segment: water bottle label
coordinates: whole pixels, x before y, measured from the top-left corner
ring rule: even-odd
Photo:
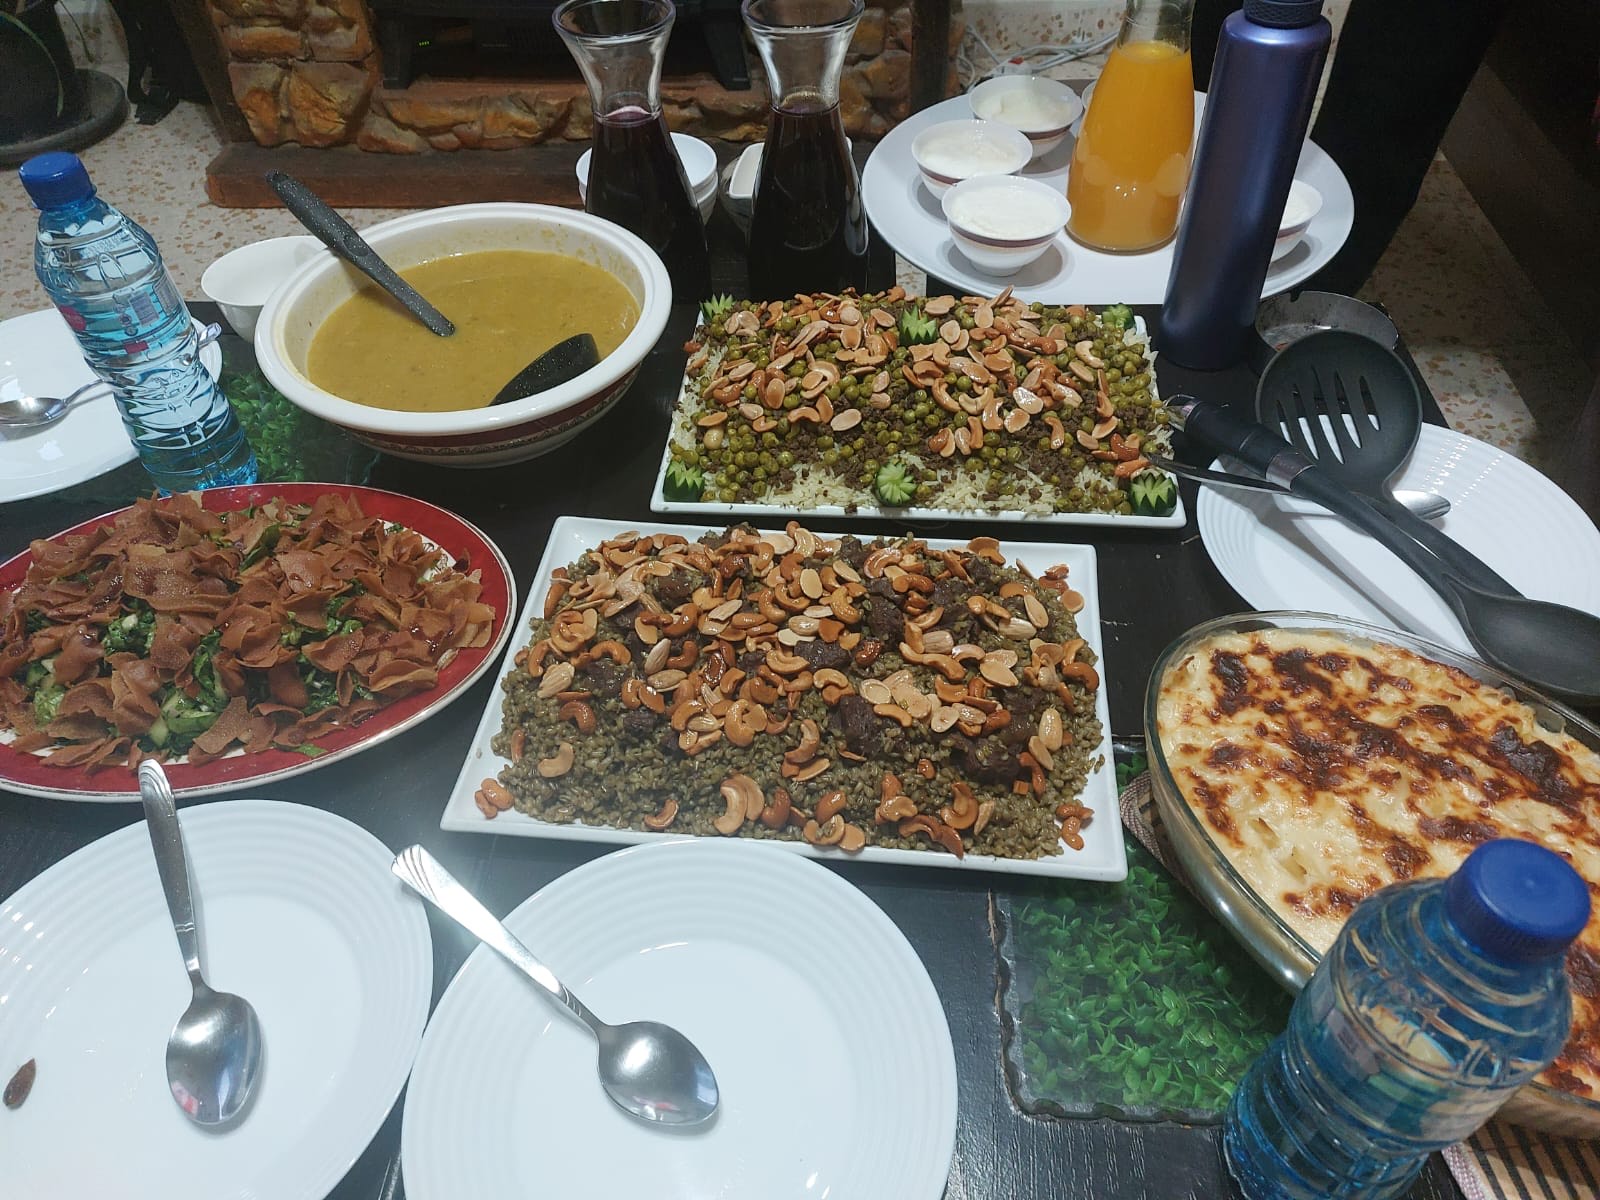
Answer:
[[[87,328],[88,322],[84,316],[75,308],[65,305],[58,305],[58,310],[68,325],[74,333],[83,333]]]

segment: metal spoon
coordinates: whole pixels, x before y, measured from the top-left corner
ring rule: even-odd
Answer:
[[[1266,425],[1242,419],[1212,403],[1186,398],[1174,410],[1183,429],[1214,450],[1234,456],[1267,479],[1335,513],[1388,548],[1445,600],[1474,648],[1490,663],[1559,698],[1585,704],[1600,701],[1600,617],[1567,606],[1487,591],[1463,580],[1364,499],[1360,499]]]
[[[1483,590],[1521,596],[1509,582],[1446,533],[1413,516],[1389,496],[1389,485],[1415,449],[1423,422],[1420,395],[1415,378],[1395,354],[1368,336],[1330,329],[1299,339],[1274,357],[1263,372],[1257,389],[1256,416],[1268,428],[1279,428],[1294,447],[1345,488],[1371,501],[1382,513],[1431,552],[1456,576]]]
[[[1285,495],[1289,495],[1288,490],[1265,480],[1243,475],[1190,466],[1154,453],[1147,453],[1147,457],[1153,466],[1179,476],[1215,486]],[[1390,493],[1394,500],[1422,519],[1433,520],[1444,516],[1450,511],[1451,503],[1447,497],[1427,491],[1407,489],[1395,489]]]
[[[599,1051],[598,1065],[602,1088],[621,1109],[643,1120],[677,1126],[697,1125],[709,1119],[717,1109],[720,1093],[712,1070],[699,1050],[681,1032],[660,1023],[644,1021],[612,1026],[598,1019],[576,996],[423,848],[415,844],[397,855],[391,869],[403,882],[513,964],[595,1034]]]
[[[169,1086],[180,1108],[198,1125],[222,1125],[238,1117],[249,1098],[261,1068],[262,1042],[259,1020],[251,1005],[240,996],[210,989],[201,974],[197,928],[190,889],[187,864],[173,794],[159,763],[146,759],[138,768],[140,791],[157,867],[179,945],[193,989],[192,1001],[175,1025],[166,1048],[166,1067]]]
[[[84,399],[100,399],[100,395],[88,396],[97,389],[109,387],[104,380],[96,379],[79,387],[64,397],[22,397],[0,400],[0,426],[19,429],[36,428],[51,424],[63,417],[72,406]],[[202,349],[220,336],[222,326],[213,322],[202,331],[197,341],[196,350]]]

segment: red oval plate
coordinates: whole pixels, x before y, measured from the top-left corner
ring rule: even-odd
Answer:
[[[451,512],[415,498],[361,486],[302,483],[280,483],[216,488],[199,493],[202,506],[213,512],[234,511],[275,499],[304,504],[330,493],[357,499],[365,514],[408,527],[449,552],[463,571],[480,570],[483,590],[480,598],[496,610],[493,636],[488,646],[460,651],[432,689],[407,696],[381,709],[359,725],[330,733],[316,742],[326,753],[312,759],[287,749],[235,755],[197,766],[174,762],[165,768],[176,795],[198,796],[233,791],[245,786],[281,780],[357,754],[427,719],[460,695],[489,668],[505,646],[517,611],[516,587],[508,563],[496,545],[478,528]],[[139,800],[135,773],[111,765],[92,772],[78,767],[50,767],[41,756],[14,751],[8,744],[0,744],[0,788],[41,797],[86,801],[118,802]],[[33,559],[29,550],[0,565],[0,591],[18,587]],[[86,532],[116,517],[123,509],[86,521],[47,540],[53,541]]]

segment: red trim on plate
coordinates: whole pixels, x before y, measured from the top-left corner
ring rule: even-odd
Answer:
[[[175,793],[224,790],[287,772],[295,774],[348,754],[443,705],[464,689],[502,648],[515,618],[513,585],[493,544],[474,526],[449,511],[415,498],[362,486],[313,483],[279,483],[218,488],[199,493],[202,506],[213,512],[234,511],[275,498],[306,504],[328,493],[358,499],[366,515],[413,528],[450,553],[464,571],[481,570],[482,600],[496,610],[495,626],[488,646],[462,650],[442,672],[435,687],[388,704],[359,725],[330,732],[316,742],[328,753],[311,760],[295,751],[273,750],[215,760],[197,767],[176,762],[165,769]],[[81,792],[98,798],[109,791],[137,798],[137,782],[133,772],[113,765],[92,772],[79,767],[50,767],[43,758],[0,745],[0,786]],[[19,586],[33,558],[29,549],[0,565],[0,592]],[[85,521],[46,540],[55,541],[89,531],[115,517],[122,509]]]

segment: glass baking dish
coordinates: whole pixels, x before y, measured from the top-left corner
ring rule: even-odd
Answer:
[[[1148,682],[1144,713],[1146,743],[1153,793],[1170,841],[1197,894],[1271,975],[1293,993],[1302,987],[1320,959],[1320,952],[1285,922],[1232,865],[1179,790],[1169,768],[1158,735],[1158,703],[1163,684],[1172,667],[1200,643],[1217,634],[1244,633],[1273,628],[1325,631],[1358,643],[1394,645],[1455,668],[1496,687],[1532,708],[1543,727],[1569,735],[1600,753],[1600,729],[1575,712],[1488,665],[1418,637],[1327,614],[1305,612],[1269,611],[1220,617],[1192,628],[1167,647],[1158,659]],[[1580,1098],[1535,1081],[1520,1091],[1497,1115],[1545,1131],[1576,1137],[1600,1137],[1600,1102]]]

